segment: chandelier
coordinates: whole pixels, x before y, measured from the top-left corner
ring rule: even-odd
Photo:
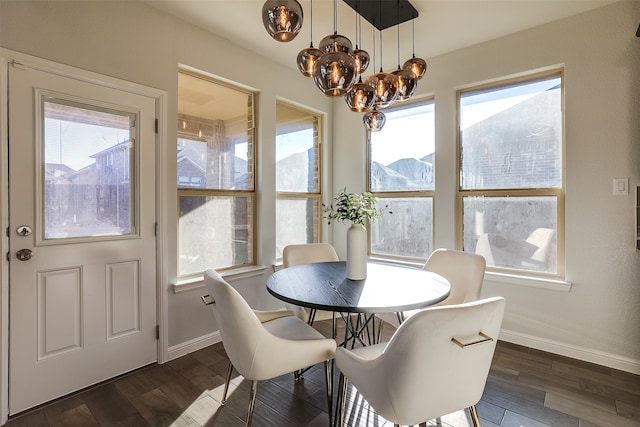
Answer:
[[[312,78],[319,90],[324,94],[331,97],[342,96],[351,111],[364,113],[363,122],[368,130],[379,131],[385,123],[383,110],[398,102],[402,102],[411,98],[416,89],[418,80],[424,76],[427,66],[424,60],[415,56],[415,37],[414,20],[418,17],[418,13],[408,0],[342,0],[356,12],[356,41],[355,48],[348,38],[337,33],[337,0],[333,0],[333,10],[334,32],[324,37],[316,49],[313,44],[313,0],[310,0],[311,24],[311,40],[308,48],[300,50],[295,61],[299,70],[304,76]],[[380,32],[380,63],[382,63],[382,30],[397,26],[398,48],[398,68],[391,72],[385,72],[382,67],[369,76],[362,77],[370,61],[370,54],[358,46],[361,28],[360,21],[361,16]],[[286,42],[293,40],[302,26],[302,8],[297,0],[267,0],[263,6],[262,15],[265,28],[276,41]],[[400,23],[412,21],[412,41],[413,55],[400,66]]]

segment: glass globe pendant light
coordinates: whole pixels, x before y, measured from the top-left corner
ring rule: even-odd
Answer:
[[[417,85],[417,79],[412,71],[405,69],[401,69],[399,65],[398,67],[399,68],[391,73],[396,76],[397,80],[397,86],[398,88],[396,101],[399,102],[405,101],[411,98],[415,92]]]
[[[360,20],[361,16],[356,8],[357,21],[356,19],[356,44],[355,48],[352,52],[352,57],[354,58],[356,65],[356,72],[359,76],[364,73],[368,67],[370,63],[370,57],[369,53],[362,49],[358,48],[358,40],[359,38],[361,43],[361,27]]]
[[[367,77],[365,83],[370,84],[374,89],[376,96],[376,100],[375,104],[376,108],[380,109],[388,107],[396,101],[398,93],[398,80],[396,76],[390,73],[384,72],[381,65],[379,72]],[[380,48],[381,64],[382,62],[382,34],[380,31],[380,42],[381,46]]]
[[[334,34],[328,35],[324,37],[319,44],[319,48],[323,53],[342,52],[348,54],[350,54],[353,48],[351,41],[346,37],[338,34],[335,31]]]
[[[361,76],[359,80],[345,96],[345,101],[352,112],[360,112],[371,111],[375,105],[376,97],[374,89],[371,85],[363,82]]]
[[[370,63],[370,57],[368,53],[364,50],[358,48],[356,43],[356,49],[353,50],[352,55],[355,61],[356,65],[356,73],[360,75],[366,71]]]
[[[363,121],[367,129],[374,132],[380,131],[383,127],[386,121],[386,117],[384,113],[375,109],[366,113],[363,117]]]
[[[271,37],[280,42],[288,42],[294,39],[301,30],[303,21],[303,11],[300,3],[296,0],[267,0],[264,4],[262,10],[262,18],[264,26]]]
[[[355,61],[350,54],[352,49],[352,44],[349,39],[337,33],[337,0],[334,0],[334,33],[322,39],[319,46],[320,51],[326,52],[321,57],[317,59],[314,74],[314,81],[319,89],[327,96],[343,96],[352,88],[356,80]]]
[[[398,33],[398,68],[391,73],[397,77],[397,86],[398,90],[397,99],[398,102],[405,101],[412,97],[417,87],[417,79],[415,75],[412,71],[405,69],[401,69],[400,64],[400,39],[399,24],[397,25]]]
[[[404,63],[402,68],[409,70],[415,74],[417,80],[419,80],[423,77],[426,72],[427,68],[427,64],[425,60],[421,58],[416,58],[415,53],[415,33],[413,17],[412,22],[412,35],[413,51],[412,58],[408,60]]]
[[[312,42],[309,48],[304,49],[300,51],[297,57],[297,64],[299,69],[304,76],[309,77],[313,77],[317,61],[323,54],[321,50],[314,48]]]
[[[324,53],[313,46],[313,0],[310,0],[310,39],[311,39],[309,48],[304,49],[299,52],[297,56],[297,61],[298,68],[305,77],[313,77],[316,63],[318,58]]]
[[[355,67],[355,61],[351,56],[343,52],[324,53],[316,62],[314,73],[314,81],[319,89],[327,96],[340,96],[344,95],[353,87],[356,78]]]

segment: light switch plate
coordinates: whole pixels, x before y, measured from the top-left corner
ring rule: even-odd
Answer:
[[[614,178],[613,183],[613,194],[616,195],[628,195],[629,193],[629,180],[628,176],[623,178]]]

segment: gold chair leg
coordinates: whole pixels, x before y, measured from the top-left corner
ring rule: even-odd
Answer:
[[[336,421],[334,427],[343,427],[346,408],[347,388],[348,382],[346,377],[341,371],[339,378],[338,396]]]
[[[248,413],[247,418],[246,427],[250,427],[251,425],[253,412],[254,410],[257,391],[257,389],[258,381],[253,380],[251,383],[250,393],[250,397],[248,409]]]
[[[233,368],[233,366],[231,362],[229,362],[228,372],[227,373],[226,380],[221,403],[224,405],[226,403],[226,399],[231,379]]]
[[[333,422],[333,377],[332,379],[333,368],[332,370],[333,359],[324,362],[325,372],[325,382],[327,399],[328,409],[329,426],[331,427]]]
[[[472,422],[474,427],[480,427],[480,424],[478,415],[476,405],[472,405],[472,406],[468,408],[471,416]]]

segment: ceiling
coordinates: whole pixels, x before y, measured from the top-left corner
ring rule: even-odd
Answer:
[[[386,72],[397,68],[399,55],[401,63],[412,56],[414,43],[416,56],[426,59],[432,57],[607,5],[619,0],[409,0],[420,16],[416,19],[382,31],[382,54],[380,54],[380,33],[363,19],[359,46],[369,52],[377,70],[382,67]],[[167,12],[258,54],[268,57],[277,62],[295,69],[297,52],[309,46],[311,21],[313,24],[313,42],[316,48],[323,37],[334,32],[334,0],[313,0],[313,14],[311,14],[310,0],[299,0],[304,10],[304,21],[302,31],[294,40],[287,43],[278,42],[268,37],[261,20],[261,11],[264,0],[140,0],[152,6]],[[337,0],[337,32],[348,37],[356,44],[356,15],[353,9],[341,0]],[[412,37],[412,25],[415,31],[415,43]],[[400,45],[398,49],[398,29],[400,34]],[[375,55],[373,45],[375,37]],[[381,0],[387,2],[396,0]]]

